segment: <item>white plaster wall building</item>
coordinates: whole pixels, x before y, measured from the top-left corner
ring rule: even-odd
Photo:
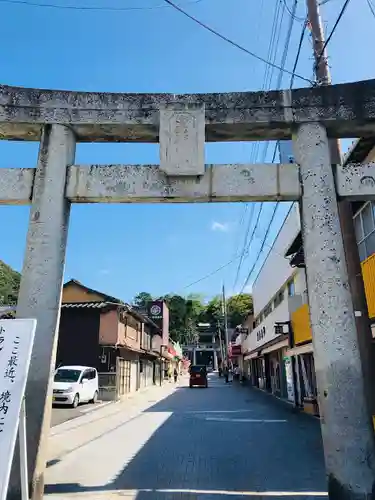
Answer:
[[[254,321],[252,330],[242,342],[242,349],[245,374],[256,387],[270,391],[276,396],[294,399],[294,394],[288,371],[284,365],[284,356],[289,347],[289,340],[290,302],[306,293],[306,283],[304,270],[291,268],[289,261],[285,256],[286,251],[300,230],[300,220],[298,204],[293,204],[291,209],[275,240],[273,245],[253,285]]]

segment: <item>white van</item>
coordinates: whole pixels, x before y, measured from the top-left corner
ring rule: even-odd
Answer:
[[[67,405],[69,405],[76,409],[79,403],[85,402],[96,403],[98,398],[99,391],[98,382],[98,374],[95,368],[84,366],[60,366],[55,372],[53,384],[53,403]]]

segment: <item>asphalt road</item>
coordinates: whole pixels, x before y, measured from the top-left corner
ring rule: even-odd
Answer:
[[[52,413],[51,423],[51,427],[58,425],[65,422],[76,418],[90,411],[94,411],[103,405],[100,402],[95,405],[89,404],[83,404],[79,406],[75,409],[70,407],[62,406],[53,406]]]
[[[60,461],[47,469],[45,500],[87,500],[116,500],[120,497],[129,500],[238,500],[248,497],[260,499],[285,497],[300,500],[320,499],[326,495],[326,482],[319,423],[316,419],[293,412],[288,406],[263,393],[233,384],[226,385],[214,373],[210,378],[208,389],[181,387],[133,413],[127,406],[116,405],[104,411],[95,412],[98,417],[68,432],[55,436],[53,443],[59,443],[64,452],[58,451]]]

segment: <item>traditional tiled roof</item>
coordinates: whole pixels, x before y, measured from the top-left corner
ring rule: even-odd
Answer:
[[[106,302],[98,302],[92,301],[94,302],[81,302],[67,303],[63,303],[61,304],[61,308],[66,309],[75,309],[73,308],[80,309],[101,309],[113,304]]]
[[[67,287],[69,285],[74,284],[84,289],[90,293],[93,293],[99,295],[103,297],[103,301],[115,303],[119,303],[120,304],[124,302],[112,296],[110,296],[102,292],[88,287],[83,284],[79,281],[75,279],[72,279],[70,280],[64,284],[64,287]]]

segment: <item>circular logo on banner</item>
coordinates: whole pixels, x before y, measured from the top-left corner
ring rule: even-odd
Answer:
[[[157,305],[153,305],[150,309],[151,314],[154,316],[156,316],[160,314],[161,312],[161,307]]]

